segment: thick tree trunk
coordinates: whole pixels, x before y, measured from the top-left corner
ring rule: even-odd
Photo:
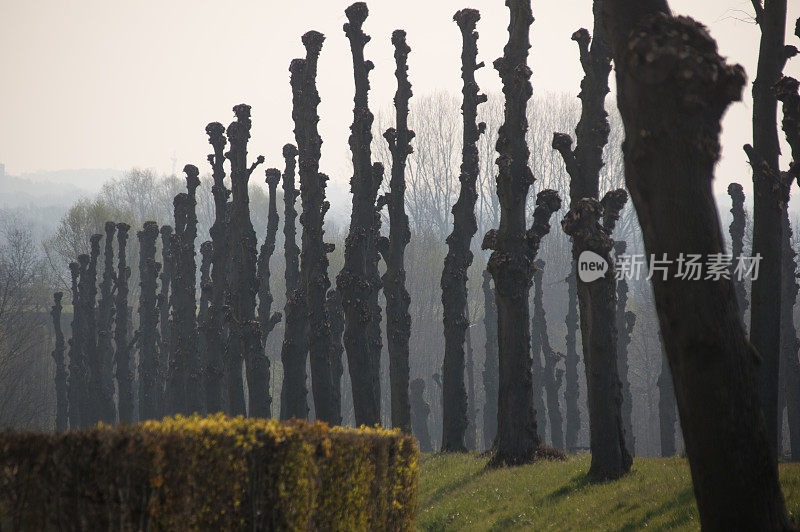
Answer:
[[[159,407],[162,413],[165,409],[166,403],[165,391],[169,367],[169,362],[172,358],[171,350],[173,345],[171,338],[170,305],[170,289],[172,278],[174,274],[174,268],[170,250],[170,243],[173,230],[170,225],[165,225],[160,228],[162,267],[159,275],[160,289],[157,299],[159,318],[159,342],[158,346],[159,356]]]
[[[777,102],[774,87],[780,78],[787,57],[784,48],[787,0],[765,0],[762,8],[761,0],[754,0],[757,7],[756,19],[761,31],[761,39],[756,77],[753,83],[753,148],[748,154],[753,170],[753,185],[754,195],[752,256],[761,255],[759,274],[751,283],[750,341],[761,357],[759,369],[759,394],[773,451],[777,454],[779,426],[778,406],[780,342],[781,280],[781,207],[782,195],[778,184],[780,151],[777,122]]]
[[[140,283],[139,312],[139,329],[136,335],[139,352],[139,416],[141,420],[157,419],[161,417],[160,369],[157,342],[158,309],[156,292],[158,275],[162,264],[155,261],[156,244],[159,234],[159,228],[156,222],[149,221],[144,223],[143,230],[137,233],[140,251],[139,266]]]
[[[535,264],[537,268],[534,272],[532,285],[534,290],[532,319],[531,320],[531,346],[533,389],[533,403],[536,414],[537,426],[541,435],[544,435],[547,424],[548,412],[545,403],[545,374],[544,359],[547,355],[547,350],[543,350],[543,337],[541,329],[544,321],[543,293],[542,286],[544,261],[538,259]]]
[[[82,314],[80,306],[78,283],[80,275],[81,265],[77,262],[71,262],[69,266],[71,277],[71,288],[73,312],[73,318],[71,324],[71,337],[68,342],[69,348],[68,358],[69,362],[68,391],[68,419],[70,429],[77,429],[83,427],[81,412],[82,397],[85,392],[85,381],[86,371],[81,342],[82,338],[82,326],[81,322]]]
[[[319,118],[317,111],[320,99],[316,86],[317,63],[325,37],[320,32],[312,31],[305,34],[302,39],[306,52],[306,59],[293,61],[290,68],[293,97],[293,117],[295,124],[295,137],[299,152],[299,170],[302,212],[301,222],[303,226],[301,260],[301,283],[307,322],[306,331],[312,381],[312,389],[316,418],[334,425],[341,425],[340,380],[335,378],[330,358],[331,352],[331,338],[330,321],[326,313],[326,296],[329,286],[327,253],[334,251],[333,245],[324,243],[324,218],[330,204],[324,200],[327,176],[319,172],[320,151],[322,142],[317,129]]]
[[[116,300],[115,327],[114,331],[116,376],[118,392],[118,407],[120,423],[134,423],[133,370],[131,360],[131,343],[129,337],[129,328],[130,308],[128,304],[130,268],[127,264],[126,249],[130,227],[127,223],[117,223],[117,234],[118,254],[116,280]]]
[[[666,457],[675,456],[677,452],[676,441],[676,424],[677,420],[676,401],[671,372],[668,359],[665,352],[662,359],[661,371],[657,382],[657,386],[659,391],[659,405],[658,403],[659,414],[660,453],[662,457]]]
[[[381,283],[377,268],[378,257],[377,242],[380,219],[376,206],[377,195],[383,176],[383,165],[371,161],[371,149],[373,116],[368,107],[369,73],[374,67],[372,62],[364,59],[364,46],[371,38],[361,30],[369,10],[364,2],[356,2],[345,10],[348,21],[344,26],[345,34],[350,42],[355,80],[354,116],[349,143],[351,149],[354,174],[351,180],[353,203],[349,232],[345,245],[344,265],[337,277],[337,289],[341,294],[345,317],[344,343],[352,386],[356,425],[374,425],[380,423],[380,360],[381,356],[380,311],[377,301]]]
[[[616,284],[614,264],[610,254],[614,242],[610,237],[619,210],[627,199],[627,195],[622,189],[608,193],[601,203],[593,198],[585,198],[573,204],[562,222],[563,229],[573,240],[575,262],[585,252],[595,253],[608,265],[603,277],[590,281],[584,281],[579,274],[578,293],[584,356],[586,367],[587,388],[590,434],[591,464],[588,476],[596,481],[619,478],[629,472],[632,464],[632,458],[626,446],[622,415],[622,389],[617,366],[617,330],[615,321],[616,303]],[[608,223],[600,224],[601,217]]]
[[[477,44],[478,34],[475,29],[481,15],[475,9],[464,9],[457,12],[454,17],[462,34],[461,66],[463,85],[462,91],[463,141],[459,196],[452,208],[453,220],[453,230],[447,238],[448,252],[445,258],[441,280],[445,345],[443,368],[443,422],[442,451],[466,451],[464,439],[468,423],[467,415],[468,399],[464,382],[465,364],[464,342],[468,323],[466,316],[467,294],[467,272],[473,260],[471,242],[477,230],[475,207],[477,196],[476,182],[479,171],[479,161],[477,143],[485,128],[485,124],[477,122],[477,107],[488,98],[479,92],[479,88],[475,80],[475,72],[485,65],[477,62]]]
[[[307,338],[306,334],[307,314],[305,308],[305,293],[300,288],[300,250],[296,242],[296,222],[297,213],[295,205],[299,192],[296,188],[295,179],[296,158],[298,154],[297,147],[288,143],[283,149],[285,164],[283,179],[284,213],[285,292],[286,300],[284,311],[286,316],[284,338],[281,351],[281,358],[283,366],[283,379],[281,395],[281,419],[289,419],[293,418],[304,419],[308,417],[308,405],[306,383]],[[293,99],[293,106],[301,105],[301,101]]]
[[[412,431],[409,392],[409,342],[411,331],[411,318],[409,313],[410,297],[405,287],[406,275],[404,264],[405,248],[411,239],[408,218],[405,209],[405,178],[406,158],[414,151],[409,142],[414,138],[414,132],[408,129],[409,100],[413,94],[407,73],[408,69],[407,61],[410,48],[406,43],[406,33],[396,29],[391,36],[395,51],[397,89],[394,99],[396,111],[396,128],[390,128],[384,133],[392,158],[390,191],[378,200],[379,205],[386,203],[389,217],[389,237],[379,239],[379,248],[386,264],[386,271],[382,278],[386,303],[386,329],[389,363],[392,427],[408,432]]]
[[[615,319],[618,332],[617,355],[617,367],[622,386],[622,394],[623,398],[622,407],[623,426],[625,433],[626,447],[632,455],[635,455],[635,438],[633,430],[633,403],[629,373],[629,348],[632,337],[632,332],[636,322],[636,313],[626,310],[628,298],[628,283],[624,276],[617,280],[617,302]],[[616,241],[614,245],[614,255],[616,259],[625,254],[627,249],[626,241]]]
[[[229,364],[229,379],[241,378],[241,361],[245,362],[247,379],[249,414],[254,417],[268,411],[270,402],[268,374],[263,364],[263,350],[260,327],[255,314],[258,285],[256,277],[256,265],[257,261],[256,238],[250,216],[248,183],[254,169],[265,160],[261,155],[251,166],[247,167],[247,148],[251,128],[250,105],[240,104],[232,108],[237,118],[228,126],[227,133],[231,148],[226,155],[230,162],[232,190],[232,205],[227,237],[230,247],[231,266],[229,275],[228,312],[230,330],[226,353]],[[243,407],[232,400],[231,405],[234,414],[244,414]],[[232,396],[234,387],[229,387]]]
[[[113,363],[113,351],[112,330],[115,310],[113,296],[114,271],[113,252],[114,235],[116,227],[115,223],[109,221],[104,224],[105,233],[104,248],[104,267],[100,289],[101,294],[97,309],[97,344],[99,364],[100,392],[100,401],[98,405],[100,420],[108,424],[116,422],[117,412],[114,400]]]
[[[417,378],[410,382],[410,405],[412,432],[417,440],[420,452],[429,453],[433,451],[428,425],[428,417],[430,413],[430,407],[424,398],[425,384],[423,379]]]
[[[497,432],[499,380],[498,355],[497,319],[496,297],[491,285],[491,275],[488,270],[483,270],[482,290],[484,297],[484,305],[485,313],[484,317],[485,337],[485,357],[483,375],[483,379],[485,400],[483,418],[484,449],[491,449],[494,445]]]
[[[82,267],[79,285],[80,304],[82,308],[83,317],[81,321],[83,325],[83,334],[82,345],[88,373],[87,378],[87,392],[84,397],[85,402],[82,406],[82,417],[85,426],[91,426],[102,420],[103,400],[102,377],[102,368],[97,339],[97,314],[96,310],[97,288],[97,265],[100,252],[100,245],[103,235],[95,234],[90,237],[90,257],[83,255],[79,257]]]
[[[731,270],[735,270],[735,266],[740,256],[743,256],[744,248],[744,237],[746,226],[746,214],[744,206],[745,198],[743,187],[737,183],[730,183],[727,190],[732,200],[732,207],[730,211],[732,214],[732,221],[729,227],[731,242],[731,249],[733,261]],[[745,314],[749,305],[747,298],[746,288],[744,279],[740,279],[734,272],[731,277],[732,278],[739,308],[739,314],[744,324]]]
[[[472,325],[470,317],[469,306],[465,307],[465,315],[468,325],[465,336],[466,360],[465,367],[465,371],[467,382],[467,388],[468,402],[467,411],[468,427],[465,433],[465,445],[469,451],[478,450],[477,416],[476,395],[474,376],[474,354],[471,337],[471,329]]]
[[[226,399],[229,395],[226,378],[225,341],[226,322],[224,313],[225,299],[228,287],[227,269],[229,253],[229,243],[227,237],[227,203],[230,192],[225,185],[224,153],[227,142],[224,126],[216,121],[206,125],[206,132],[215,153],[208,155],[208,160],[212,167],[212,175],[213,181],[212,192],[215,208],[215,218],[210,231],[213,252],[211,264],[211,295],[209,309],[208,325],[204,328],[205,340],[208,351],[208,356],[205,374],[206,409],[210,413],[225,411],[232,412],[230,406],[226,407]],[[243,397],[237,396],[228,399],[229,404],[235,403],[240,414],[243,409]]]
[[[55,428],[57,432],[65,431],[69,428],[68,421],[68,403],[67,370],[65,362],[65,344],[64,337],[61,326],[61,314],[62,308],[61,301],[63,297],[63,292],[54,292],[53,297],[54,302],[50,314],[52,319],[55,337],[55,344],[54,349],[51,354],[55,364],[55,381],[56,403]]]
[[[648,255],[676,259],[680,253],[697,253],[704,257],[726,250],[711,189],[714,167],[719,155],[720,118],[730,103],[740,97],[745,78],[742,67],[726,65],[706,30],[691,19],[671,16],[665,0],[606,0],[605,20],[608,25],[617,72],[618,104],[626,130],[625,159],[626,183],[632,196],[643,231],[645,249]],[[666,280],[659,275],[652,277],[656,306],[675,387],[678,407],[702,527],[712,530],[745,529],[789,529],[789,525],[780,488],[776,461],[758,398],[758,354],[745,336],[732,283],[727,279],[688,281],[677,277],[674,263],[668,270]]]
[[[282,318],[282,313],[272,313],[273,297],[270,290],[270,260],[275,248],[276,237],[279,221],[276,202],[277,196],[277,186],[281,178],[281,173],[278,169],[272,168],[265,172],[269,192],[268,215],[268,220],[264,244],[260,248],[257,264],[258,296],[258,320],[260,324],[262,347],[256,359],[255,369],[257,375],[267,374],[267,386],[270,381],[270,362],[264,349],[267,337]],[[255,412],[251,410],[250,415],[254,417],[271,417],[271,396],[267,395],[268,401],[266,411]]]
[[[566,415],[565,443],[567,452],[576,452],[578,445],[578,436],[580,429],[580,411],[578,406],[579,392],[579,371],[580,357],[577,350],[577,336],[579,324],[578,314],[577,277],[576,261],[572,261],[571,272],[567,278],[568,300],[568,306],[565,321],[566,331],[565,342],[566,346],[565,369],[565,389],[564,394]]]
[[[330,354],[329,356],[334,387],[334,391],[336,394],[335,401],[339,408],[341,414],[342,397],[341,399],[341,381],[343,373],[343,360],[342,356],[344,351],[342,340],[345,324],[344,309],[343,311],[341,296],[335,288],[328,291],[326,299],[326,315],[330,324]]]

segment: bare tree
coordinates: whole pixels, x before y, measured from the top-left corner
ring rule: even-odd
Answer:
[[[104,226],[105,231],[104,250],[104,268],[100,285],[100,297],[97,308],[97,343],[101,397],[99,405],[99,414],[102,421],[109,424],[116,422],[117,414],[113,398],[114,394],[113,367],[114,348],[112,338],[112,331],[115,309],[113,296],[114,278],[113,244],[116,226],[114,222],[107,221]]]
[[[139,263],[141,289],[139,299],[139,327],[135,337],[139,352],[139,416],[141,420],[160,419],[162,414],[160,369],[157,330],[159,317],[156,292],[158,275],[162,265],[155,260],[156,242],[159,236],[159,227],[155,221],[147,221],[137,235],[140,250]],[[133,411],[126,412],[126,418],[132,421]]]
[[[496,296],[491,285],[491,275],[487,270],[483,270],[482,288],[484,300],[485,353],[483,379],[485,398],[483,424],[484,448],[489,449],[493,447],[497,431],[499,382],[497,320]]]
[[[118,410],[120,423],[129,423],[134,422],[133,373],[131,362],[131,347],[128,334],[129,312],[128,304],[130,269],[127,264],[126,249],[130,227],[127,223],[121,222],[116,225],[118,250],[116,280],[115,317],[114,337],[115,341],[115,352],[114,357],[118,390]]]
[[[54,303],[51,310],[51,314],[55,335],[55,345],[52,355],[55,365],[56,408],[55,427],[56,431],[63,431],[68,429],[68,407],[67,384],[67,371],[65,361],[65,342],[61,327],[61,314],[62,308],[61,301],[63,296],[63,292],[54,292],[53,297]]]
[[[731,248],[732,255],[735,260],[743,254],[744,248],[744,237],[747,224],[747,218],[744,206],[745,198],[743,187],[737,183],[730,183],[727,190],[732,200],[732,221],[729,227],[732,245]],[[743,279],[739,279],[735,276],[732,276],[734,287],[737,296],[740,318],[744,321],[748,305],[746,289]]]

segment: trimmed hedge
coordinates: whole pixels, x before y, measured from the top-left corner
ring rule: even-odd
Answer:
[[[0,433],[0,529],[44,530],[49,529],[179,530],[194,529],[307,530],[412,530],[416,507],[418,452],[412,438],[397,431],[366,428],[358,430],[296,421],[284,423],[275,420],[230,418],[220,415],[209,417],[177,417],[130,426],[99,426],[88,430],[58,433]]]

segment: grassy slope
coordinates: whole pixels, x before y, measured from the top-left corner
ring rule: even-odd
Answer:
[[[572,457],[566,462],[541,462],[528,466],[498,470],[485,469],[486,459],[474,455],[449,455],[435,454],[421,456],[419,507],[417,523],[421,530],[505,530],[509,529],[558,530],[638,530],[644,527],[655,530],[667,528],[699,529],[698,516],[691,485],[688,464],[683,458],[635,458],[632,474],[619,481],[592,485],[585,480],[590,460],[587,455]],[[781,478],[789,512],[795,522],[800,521],[800,464],[781,464]]]

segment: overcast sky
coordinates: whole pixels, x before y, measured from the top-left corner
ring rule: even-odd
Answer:
[[[305,55],[299,36],[313,28],[328,36],[320,60],[319,80],[323,170],[342,183],[347,181],[347,138],[352,117],[353,85],[349,45],[342,30],[348,1],[330,0],[239,0],[228,2],[201,0],[0,0],[0,69],[3,81],[0,93],[0,159],[11,173],[74,168],[109,168],[152,167],[163,173],[172,171],[174,155],[178,171],[189,161],[206,170],[209,148],[204,130],[209,121],[231,122],[233,105],[243,102],[253,106],[252,154],[265,154],[268,165],[281,166],[281,146],[293,140],[288,66],[291,59]],[[393,29],[406,29],[411,49],[410,74],[416,96],[440,89],[460,91],[460,35],[451,15],[464,6],[481,10],[479,58],[488,64],[502,53],[509,14],[502,0],[373,0],[364,30],[373,37],[365,53],[377,66],[371,75],[373,109],[389,103],[395,89],[394,66],[390,36]],[[582,75],[571,33],[580,27],[592,28],[591,0],[533,0],[532,61],[534,91],[567,91],[576,95]],[[724,55],[746,67],[750,80],[754,78],[759,36],[749,0],[670,0],[675,13],[690,15],[709,26]],[[743,102],[730,108],[724,124],[724,158],[717,175],[716,190],[721,193],[732,179],[747,185],[750,179],[741,145],[751,140],[749,85]],[[490,66],[480,71],[478,81],[484,93],[501,88],[496,73]],[[789,0],[789,29],[800,15],[800,1]],[[787,74],[800,76],[800,58],[787,68]],[[787,30],[787,41],[800,45],[791,33]]]

